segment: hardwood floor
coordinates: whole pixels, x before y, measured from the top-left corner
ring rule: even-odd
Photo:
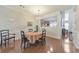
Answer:
[[[25,49],[21,49],[20,44],[21,46],[20,41],[21,40],[16,40],[14,45],[14,43],[10,43],[10,45],[5,48],[4,46],[2,47],[0,47],[0,53],[60,53],[69,52],[67,53],[71,52],[72,53],[79,52],[79,51],[75,49],[74,44],[73,46],[72,42],[67,42],[66,40],[66,43],[64,39],[61,47],[61,43],[60,45],[61,41],[56,39],[50,38],[47,37],[46,40],[46,45],[42,46],[40,45],[36,46],[32,46]]]

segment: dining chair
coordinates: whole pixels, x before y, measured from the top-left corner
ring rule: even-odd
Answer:
[[[8,45],[9,43],[8,37],[9,39],[9,30],[1,30],[1,46],[2,46],[4,42],[6,48],[6,41],[8,40]]]
[[[40,40],[36,40],[36,44],[38,44],[45,45],[46,43],[46,30],[44,30],[46,29],[42,30],[42,34],[40,38],[38,39]]]
[[[25,35],[24,31],[21,31],[21,48],[24,47],[22,48],[26,48],[26,44],[27,42],[27,46],[28,48],[30,44],[29,41]]]
[[[5,48],[8,40],[8,46],[9,44],[9,40],[14,38],[14,43],[15,41],[15,34],[13,34],[9,33],[9,30],[2,30],[0,31],[1,41],[1,45],[2,47],[4,41],[5,46]]]

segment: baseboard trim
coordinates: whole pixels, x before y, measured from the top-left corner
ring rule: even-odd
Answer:
[[[61,40],[59,39],[54,37],[46,36],[47,37],[52,39]]]
[[[79,47],[77,46],[73,43],[74,47],[76,51],[79,51]]]
[[[79,49],[79,46],[76,46],[78,45],[73,42],[74,47],[77,49]]]

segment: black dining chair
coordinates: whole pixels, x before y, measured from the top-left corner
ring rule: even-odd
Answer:
[[[45,45],[46,43],[46,30],[44,28],[42,31],[42,34],[40,38],[38,39],[40,40],[36,40],[36,44],[38,44]]]
[[[15,41],[15,34],[13,34],[9,33],[9,30],[2,30],[0,31],[1,43],[1,47],[4,41],[5,46],[5,48],[8,40],[8,46],[9,44],[9,40],[14,38],[14,43]]]
[[[1,45],[2,47],[4,41],[5,46],[6,48],[6,42],[8,39],[8,44],[9,44],[9,40],[8,37],[9,39],[9,30],[1,30]]]
[[[24,31],[21,31],[21,48],[24,47],[22,48],[26,48],[26,44],[27,42],[27,46],[28,48],[30,44],[29,41],[25,35]]]

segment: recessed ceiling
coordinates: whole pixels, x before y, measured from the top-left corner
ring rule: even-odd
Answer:
[[[39,12],[39,16],[40,15],[43,15],[53,12],[60,10],[68,9],[73,7],[75,6],[67,5],[7,5],[4,7],[10,8],[14,10],[19,11],[26,14],[27,13],[33,15],[38,15]],[[38,12],[39,9],[41,11]]]

